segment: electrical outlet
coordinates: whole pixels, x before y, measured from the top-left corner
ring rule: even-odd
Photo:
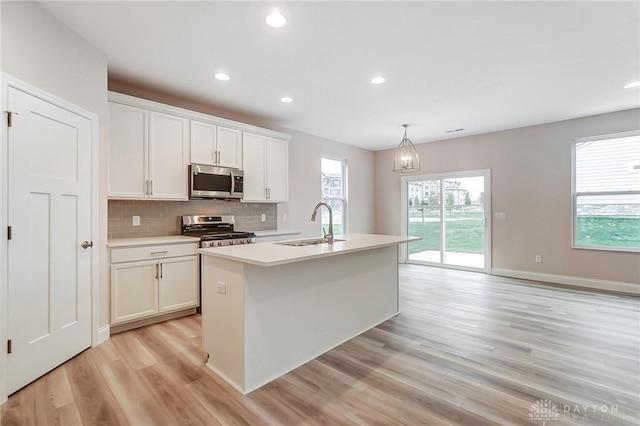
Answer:
[[[261,221],[264,222],[266,221],[266,214],[262,213],[264,214],[261,214]]]
[[[140,226],[140,216],[132,216],[132,226]]]
[[[282,213],[282,221],[286,221],[287,219],[287,215],[286,213]]]
[[[536,255],[535,258],[535,262],[538,263],[542,263],[543,261],[542,255]]]
[[[216,283],[216,287],[217,293],[222,294],[226,294],[226,283],[224,282],[219,281]]]
[[[504,212],[496,212],[495,215],[495,219],[498,220],[505,220],[506,218],[506,213]]]

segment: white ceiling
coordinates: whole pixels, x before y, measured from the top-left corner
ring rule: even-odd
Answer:
[[[278,125],[373,150],[395,147],[402,137],[401,123],[410,123],[409,137],[417,143],[506,129],[640,107],[640,89],[622,89],[625,84],[640,79],[640,2],[286,2],[239,2],[185,1],[163,2],[55,2],[43,2],[43,6],[107,55],[110,77],[146,88],[181,94],[186,98],[272,121]],[[284,13],[289,24],[279,31],[265,26],[263,17],[274,8]],[[211,76],[220,70],[229,74],[232,80],[222,83]],[[380,73],[388,80],[377,87],[369,80]],[[295,100],[287,105],[278,100],[286,94]],[[465,128],[456,134],[446,134],[447,130]]]

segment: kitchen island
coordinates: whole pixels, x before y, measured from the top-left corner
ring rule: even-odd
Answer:
[[[256,389],[399,313],[398,296],[398,245],[420,239],[414,237],[362,234],[343,235],[332,245],[327,244],[291,246],[280,243],[266,243],[201,249],[203,346],[209,357],[206,365],[244,395]]]

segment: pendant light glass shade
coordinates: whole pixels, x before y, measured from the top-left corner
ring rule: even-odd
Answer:
[[[393,169],[394,172],[403,173],[419,171],[420,169],[420,161],[416,150],[412,142],[407,136],[407,129],[410,124],[402,124],[405,129],[404,136],[397,149],[396,150]]]

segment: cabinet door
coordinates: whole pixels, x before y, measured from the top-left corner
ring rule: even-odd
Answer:
[[[288,141],[271,138],[267,138],[267,163],[266,167],[267,175],[268,201],[273,202],[288,202]]]
[[[146,182],[148,174],[148,135],[147,131],[149,114],[146,110],[115,103],[109,103],[110,121],[108,197],[113,198],[147,198],[146,188]]]
[[[149,150],[149,167],[150,171],[149,178],[151,182],[150,193],[151,197],[157,199],[170,199],[187,200],[188,141],[189,127],[189,120],[161,113],[151,112],[150,117]]]
[[[157,277],[159,269],[158,260],[119,263],[111,266],[111,324],[115,324],[154,315],[158,312],[158,281]]]
[[[266,137],[245,132],[243,134],[243,156],[244,178],[244,192],[243,201],[266,201],[266,171],[265,167],[266,161]]]
[[[190,157],[191,163],[211,165],[215,165],[216,159],[216,126],[212,124],[195,121],[192,120],[190,126],[191,131],[190,138]]]
[[[242,132],[238,130],[217,126],[217,136],[218,166],[235,168],[242,169]]]
[[[199,302],[198,267],[198,255],[165,259],[160,260],[159,301],[159,312],[164,312],[198,306]]]

